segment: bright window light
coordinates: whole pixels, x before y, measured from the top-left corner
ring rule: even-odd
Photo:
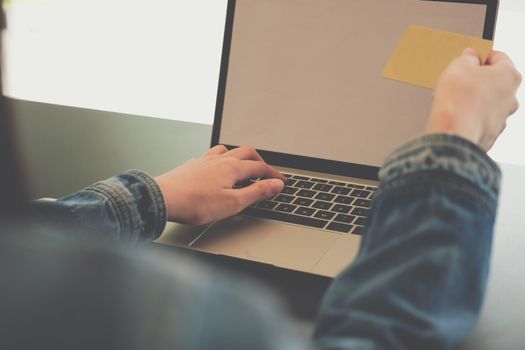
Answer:
[[[8,96],[21,99],[56,104],[210,124],[213,120],[220,64],[227,0],[12,0],[7,5],[8,30],[5,36],[6,68],[5,91]]]
[[[501,0],[500,9],[497,25],[495,43],[495,49],[503,51],[509,54],[518,69],[525,75],[525,48],[520,33],[525,33],[525,1],[521,0]],[[525,81],[518,92],[518,99],[521,103],[521,107],[519,111],[509,119],[508,126],[504,133],[498,140],[496,144],[490,153],[491,157],[500,162],[525,166]]]

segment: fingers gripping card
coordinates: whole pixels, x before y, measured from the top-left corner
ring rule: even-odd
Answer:
[[[411,25],[406,30],[383,72],[385,78],[396,80],[431,89],[434,89],[440,75],[444,71],[451,61],[460,56],[465,49],[470,47],[476,49],[480,56],[482,62],[485,62],[493,47],[493,41],[481,39],[480,38]]]

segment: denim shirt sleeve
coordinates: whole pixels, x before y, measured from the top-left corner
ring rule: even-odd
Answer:
[[[132,170],[92,185],[78,192],[55,201],[41,200],[32,203],[37,222],[56,232],[67,232],[72,235],[94,238],[105,238],[122,243],[131,244],[154,241],[162,232],[166,223],[166,205],[160,189],[154,179],[144,172],[137,170]]]
[[[390,156],[380,172],[381,185],[376,195],[358,257],[354,263],[335,280],[324,299],[314,337],[316,349],[451,349],[472,330],[478,319],[486,286],[501,173],[497,166],[481,149],[464,139],[447,134],[436,134],[420,138],[405,145]]]

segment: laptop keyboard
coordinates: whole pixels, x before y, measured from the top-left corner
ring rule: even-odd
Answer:
[[[266,201],[255,204],[245,210],[243,214],[289,223],[323,229],[343,233],[362,235],[373,197],[377,187],[360,185],[353,183],[333,181],[296,175],[284,174],[287,178],[283,192]],[[250,180],[236,187],[245,187],[258,180]]]

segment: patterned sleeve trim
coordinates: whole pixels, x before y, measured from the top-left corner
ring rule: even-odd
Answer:
[[[154,179],[143,171],[137,170],[131,170],[104,181],[99,182],[86,189],[101,193],[109,200],[117,218],[119,223],[120,239],[132,242],[149,242],[158,238],[165,228],[167,217],[166,206],[163,195],[158,185]]]
[[[449,134],[431,134],[416,139],[406,144],[391,154],[387,159],[379,174],[380,180],[385,183],[416,172],[427,171],[440,171],[452,173],[462,178],[492,195],[499,192],[501,180],[501,171],[495,162],[478,146],[463,138]]]
[[[139,170],[131,170],[125,173],[126,174],[132,175],[142,180],[145,185],[147,186],[151,199],[153,225],[152,229],[153,235],[152,240],[157,239],[164,230],[167,220],[167,209],[165,200],[163,194],[160,189],[156,181],[148,174],[143,171]]]

